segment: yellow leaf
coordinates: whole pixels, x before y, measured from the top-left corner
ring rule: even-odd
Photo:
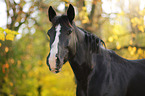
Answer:
[[[5,34],[0,32],[0,40],[4,41],[5,39]]]
[[[132,33],[132,35],[131,33],[132,37],[136,37],[136,34]]]
[[[144,32],[144,27],[142,26],[138,26],[138,29],[142,32]]]
[[[7,34],[6,36],[6,40],[10,40],[13,41],[14,39],[14,34]]]
[[[140,18],[135,17],[131,19],[131,21],[133,24],[133,26],[140,25],[142,24],[142,19]]]
[[[124,15],[124,12],[122,10],[119,15]]]
[[[13,83],[12,82],[8,83],[11,85],[9,86],[13,86]]]
[[[131,55],[134,55],[137,49],[138,48],[129,46],[128,49],[129,50]]]
[[[84,19],[85,20],[82,20],[83,25],[84,24],[89,22],[88,21]]]
[[[0,42],[0,48],[2,44]]]
[[[134,51],[134,52],[138,49],[135,47],[134,46],[132,51]]]
[[[123,33],[122,32],[122,27],[119,25],[114,25],[114,28],[112,30],[115,35]]]
[[[131,45],[130,47],[129,45],[128,50],[131,51],[132,49]]]
[[[1,26],[0,28],[0,32],[2,32],[3,34],[4,30]]]
[[[86,7],[82,7],[83,10],[86,10]]]
[[[7,34],[11,34],[15,35],[20,34],[18,32],[7,29],[5,29],[5,31]]]
[[[87,13],[84,17],[85,20],[89,21],[89,19],[87,15]]]
[[[64,0],[64,2],[69,2],[69,0]]]
[[[121,45],[119,43],[116,48],[119,50],[121,47]]]
[[[132,45],[133,43],[132,39],[131,41],[130,39],[129,44]]]
[[[133,55],[134,55],[134,51],[131,51],[130,54]]]
[[[132,17],[131,22],[134,23],[135,21],[134,17],[133,19]]]
[[[33,73],[32,72],[28,72],[28,76],[31,77],[33,76]]]
[[[12,94],[8,95],[11,96],[15,96]]]
[[[20,67],[21,65],[21,61],[19,59],[17,62],[17,67]]]
[[[10,50],[9,49],[8,47],[5,47],[5,51],[6,53]]]
[[[133,23],[132,26],[135,27],[136,27],[137,24]]]
[[[6,34],[7,33],[11,33],[11,30],[7,29],[5,29]]]
[[[23,73],[22,76],[25,80],[26,76],[25,73],[24,75]]]
[[[15,35],[19,34],[19,33],[15,31],[10,31],[13,32],[11,33]]]
[[[82,10],[79,14],[80,19],[84,18],[83,17],[84,12]]]
[[[140,47],[138,50],[138,54],[143,54],[143,51]]]
[[[113,42],[114,38],[113,40],[113,37],[109,37],[108,40],[109,42]]]
[[[114,39],[116,39],[117,41],[118,37],[117,34],[116,36],[115,34]]]
[[[9,68],[9,64],[5,64],[5,68],[9,69],[7,68]]]
[[[143,11],[139,11],[139,12],[140,15],[144,15],[144,12]]]
[[[13,58],[11,58],[10,61],[13,65],[14,63],[15,62]]]
[[[121,47],[122,46],[118,43],[117,42],[117,47],[115,47],[119,50]]]

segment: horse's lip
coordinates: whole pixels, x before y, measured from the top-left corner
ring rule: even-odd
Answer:
[[[55,73],[59,73],[61,70],[62,69],[58,69],[54,68],[55,69],[51,69],[51,72]]]

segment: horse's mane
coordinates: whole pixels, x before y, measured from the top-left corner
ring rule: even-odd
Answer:
[[[53,25],[56,26],[57,25],[61,22],[63,25],[67,26],[71,26],[71,22],[70,24],[68,17],[65,15],[61,15],[63,16],[56,16],[52,21]]]
[[[87,32],[86,30],[83,29],[82,28],[78,27],[81,30],[85,33],[85,39],[87,43],[91,44],[91,46],[90,47],[93,47],[91,49],[95,50],[96,49],[96,47],[99,47],[102,46],[102,44],[103,44],[105,47],[106,48],[105,42],[101,39],[98,37],[96,35],[92,34],[93,33]],[[101,44],[101,43],[103,43]]]

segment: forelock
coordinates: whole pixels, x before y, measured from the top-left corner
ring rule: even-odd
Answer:
[[[72,26],[67,16],[65,15],[61,15],[63,16],[57,16],[52,20],[52,24],[55,26],[57,26],[59,24],[63,25],[67,27],[71,27]]]

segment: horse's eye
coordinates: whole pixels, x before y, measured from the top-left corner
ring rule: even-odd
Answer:
[[[73,32],[72,31],[71,29],[67,31],[68,36],[69,35]]]

